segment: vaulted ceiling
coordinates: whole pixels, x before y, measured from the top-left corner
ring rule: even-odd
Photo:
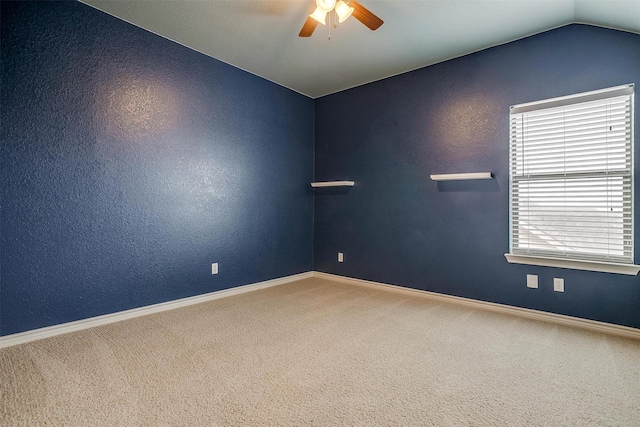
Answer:
[[[315,0],[210,0],[206,1],[148,0],[81,0],[86,4],[227,63],[314,98],[422,67],[571,23],[583,23],[640,33],[640,0],[360,0],[361,4],[384,20],[384,24],[377,31],[371,31],[352,17],[336,27],[319,25],[311,38],[299,38],[298,33],[315,4]]]

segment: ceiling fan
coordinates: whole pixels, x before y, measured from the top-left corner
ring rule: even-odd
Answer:
[[[382,20],[363,6],[354,0],[316,0],[316,7],[313,12],[309,15],[300,32],[298,37],[308,37],[312,35],[318,23],[326,25],[326,15],[330,12],[335,10],[340,24],[352,15],[371,30],[375,30],[383,24]]]

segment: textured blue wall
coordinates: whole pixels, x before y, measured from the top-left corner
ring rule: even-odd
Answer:
[[[307,184],[313,179],[314,101],[151,34],[79,3],[2,3],[1,123],[0,336],[310,270],[312,262],[313,195]],[[353,179],[358,183],[350,190],[315,190],[315,270],[633,326],[640,327],[640,279],[636,277],[507,264],[503,256],[508,249],[507,115],[509,105],[628,83],[640,84],[640,35],[574,25],[316,100],[316,180]],[[497,178],[493,181],[437,184],[428,179],[431,172],[493,171]],[[540,275],[540,290],[525,288],[526,273]],[[552,292],[552,277],[565,277],[566,293]],[[640,220],[636,213],[636,262],[640,262],[638,233]],[[220,262],[220,275],[210,276],[210,262]],[[336,263],[337,251],[345,252],[345,264]]]
[[[508,264],[502,254],[508,252],[508,109],[510,105],[630,83],[640,86],[640,35],[581,25],[572,25],[316,100],[316,180],[353,179],[357,185],[348,191],[315,194],[314,270],[471,298],[631,326],[640,327],[640,277]],[[495,180],[437,184],[429,179],[429,174],[493,171]],[[639,147],[635,143],[636,262],[640,264]],[[526,273],[539,275],[540,289],[526,288]],[[565,293],[553,292],[553,277],[565,277]],[[336,263],[336,252],[345,253],[345,263]],[[635,117],[636,143],[640,128],[637,110]]]
[[[4,335],[312,270],[313,194],[309,186],[313,176],[314,102],[310,99],[157,36],[80,3],[2,3],[1,148],[0,335]],[[210,275],[211,262],[220,262],[220,275]]]

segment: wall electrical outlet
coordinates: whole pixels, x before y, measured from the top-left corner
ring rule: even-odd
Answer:
[[[218,274],[218,263],[212,263],[211,266],[211,274],[213,275]]]
[[[559,292],[564,292],[564,279],[562,278],[554,278],[554,291]]]
[[[342,263],[344,261],[344,257],[343,254],[344,253],[338,252],[337,256],[338,258],[338,262]]]
[[[527,274],[527,287],[530,288],[538,288],[538,276],[536,275]]]

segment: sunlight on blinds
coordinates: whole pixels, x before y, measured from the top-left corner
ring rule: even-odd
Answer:
[[[633,263],[632,135],[633,86],[625,86],[623,91],[619,88],[580,95],[513,107],[510,115],[511,253],[629,263]]]

